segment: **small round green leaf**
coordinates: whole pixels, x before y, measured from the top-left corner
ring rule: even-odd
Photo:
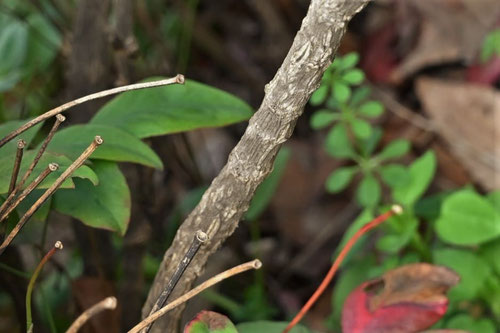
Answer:
[[[327,109],[323,109],[315,112],[312,116],[310,122],[311,127],[316,130],[324,128],[328,126],[334,122],[335,120],[339,119],[339,114]]]
[[[380,200],[381,193],[381,189],[379,184],[377,180],[373,176],[368,174],[363,179],[358,187],[356,195],[358,202],[364,207],[373,207],[377,205]]]
[[[312,94],[309,103],[314,106],[322,104],[325,100],[327,96],[328,92],[328,86],[325,84],[323,84]]]
[[[351,94],[351,90],[349,86],[339,81],[334,81],[332,87],[333,91],[333,95],[339,102],[344,103],[348,100]]]
[[[406,185],[409,182],[411,178],[408,171],[404,166],[397,164],[390,164],[382,166],[378,169],[382,179],[386,184],[392,188],[395,188]]]
[[[361,83],[364,80],[365,76],[363,72],[359,69],[353,69],[348,71],[342,76],[343,80],[352,85],[356,85]]]
[[[230,321],[228,317],[218,313],[210,311],[202,311],[185,326],[184,333],[238,333],[234,324]]]
[[[357,167],[343,167],[336,170],[330,174],[326,181],[325,186],[328,192],[333,193],[338,193],[344,189],[348,186],[357,170]]]
[[[380,160],[384,160],[396,158],[400,157],[404,155],[408,152],[410,148],[410,144],[407,140],[399,139],[393,141],[386,146],[378,156]]]
[[[351,122],[352,129],[356,137],[361,139],[365,139],[369,137],[372,133],[372,126],[367,121],[360,119],[354,118]]]
[[[448,197],[442,205],[441,214],[435,225],[437,233],[442,240],[449,243],[459,245],[477,245],[494,239],[500,236],[500,215],[492,206],[488,200],[473,192],[468,190],[464,190],[456,193]]]
[[[349,139],[346,128],[343,124],[337,124],[330,130],[328,134],[326,139],[325,146],[327,153],[334,157],[341,158],[349,158],[354,156],[355,152]]]
[[[343,69],[346,69],[354,67],[358,62],[359,60],[359,56],[357,53],[353,52],[347,54],[342,57],[341,65]]]
[[[378,117],[382,114],[384,110],[383,106],[380,102],[376,101],[369,101],[361,105],[361,106],[358,110],[359,114],[366,117],[370,118],[374,118]]]

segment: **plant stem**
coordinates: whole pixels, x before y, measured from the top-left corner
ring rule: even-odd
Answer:
[[[137,333],[164,315],[169,311],[182,304],[200,293],[206,289],[228,278],[251,269],[259,269],[263,264],[257,259],[252,261],[242,264],[227,270],[211,278],[165,306],[148,317],[131,329],[128,333]]]
[[[32,293],[35,282],[41,271],[44,265],[54,254],[58,250],[62,249],[64,247],[60,241],[57,241],[52,249],[48,251],[46,255],[42,259],[38,265],[31,278],[27,288],[26,297],[26,326],[27,332],[31,332],[33,323],[32,322],[32,316],[31,305]]]
[[[75,333],[90,319],[97,314],[107,309],[116,309],[117,301],[115,297],[108,297],[103,300],[97,303],[82,313],[71,325],[65,333]]]
[[[300,322],[300,321],[327,288],[344,259],[359,238],[369,231],[382,223],[395,214],[401,214],[402,210],[401,206],[395,205],[389,211],[379,216],[362,227],[351,237],[345,245],[332,265],[330,269],[318,288],[298,313],[292,320],[284,330],[283,333],[289,332],[294,326]]]
[[[23,156],[23,154],[26,143],[24,140],[20,139],[17,144],[17,148],[15,160],[11,177],[11,181],[9,186],[8,195],[10,195],[16,186],[17,179],[22,160]]]
[[[26,279],[30,279],[30,277],[31,277],[29,273],[21,271],[3,263],[0,263],[0,269],[1,269],[12,274]]]

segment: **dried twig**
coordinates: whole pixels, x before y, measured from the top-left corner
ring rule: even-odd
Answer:
[[[5,202],[9,204],[4,207],[2,206],[0,209],[1,216],[0,217],[0,223],[8,217],[8,216],[26,197],[28,195],[52,172],[56,171],[60,166],[56,163],[50,163],[47,168],[42,171],[23,191],[16,199],[13,203],[10,195]]]
[[[27,288],[25,303],[26,301],[26,317],[27,323],[26,327],[28,332],[33,332],[33,328],[31,306],[32,293],[35,282],[41,271],[44,265],[54,254],[58,250],[63,249],[63,244],[59,241],[57,241],[51,250],[50,249],[42,259],[35,270],[31,278]]]
[[[362,227],[352,236],[344,246],[325,277],[314,293],[298,313],[287,326],[282,333],[287,333],[298,323],[314,304],[326,289],[332,280],[341,263],[360,237],[370,230],[381,224],[390,217],[396,214],[398,215],[402,213],[402,207],[398,205],[394,205],[389,211],[379,216]]]
[[[242,264],[227,270],[211,278],[165,306],[148,317],[131,329],[128,333],[136,333],[140,331],[151,324],[169,311],[192,298],[206,289],[228,278],[251,269],[259,269],[263,264],[257,259],[252,261]]]
[[[22,160],[24,150],[26,143],[24,140],[20,139],[17,144],[17,150],[12,173],[11,177],[11,181],[9,186],[8,195],[10,195],[14,189],[16,185],[18,175]]]
[[[168,298],[175,287],[187,267],[195,255],[198,251],[202,243],[206,242],[209,239],[206,233],[200,230],[198,230],[195,235],[190,247],[184,257],[180,262],[175,272],[164,290],[158,298],[149,315],[151,315],[159,309],[163,307],[168,299]],[[149,332],[150,326],[149,326],[144,329],[144,332]]]
[[[179,73],[176,77],[157,81],[134,84],[102,91],[85,96],[66,103],[47,112],[31,120],[19,128],[5,136],[4,138],[0,140],[0,147],[1,147],[18,135],[22,133],[37,124],[49,118],[65,111],[77,105],[93,100],[128,91],[161,86],[172,84],[184,84],[184,76]]]
[[[106,298],[103,300],[97,303],[82,313],[71,325],[65,333],[75,333],[90,319],[94,316],[103,311],[108,309],[111,310],[115,309],[117,304],[117,299],[111,296]]]
[[[29,219],[40,207],[59,187],[74,171],[82,165],[85,161],[93,152],[97,147],[103,143],[103,141],[100,136],[96,136],[94,140],[84,152],[68,167],[29,209],[21,218],[17,224],[11,232],[0,246],[0,256],[5,249],[12,241],[21,229]]]

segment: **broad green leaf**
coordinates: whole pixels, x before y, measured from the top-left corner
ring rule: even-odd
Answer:
[[[130,192],[124,176],[119,169],[117,164],[113,162],[95,160],[93,164],[93,168],[100,181],[97,186],[92,185],[89,181],[85,180],[75,179],[75,189],[67,190],[60,190],[56,192],[53,202],[54,208],[58,212],[69,215],[78,219],[88,226],[116,231],[124,235],[127,229],[130,217],[131,201]]]
[[[355,118],[351,121],[351,126],[354,133],[357,138],[365,139],[369,137],[372,133],[372,126],[366,121],[361,119]]]
[[[215,312],[209,311],[202,311],[195,316],[186,326],[183,333],[238,333],[234,325],[227,316]]]
[[[459,274],[461,279],[458,285],[451,289],[449,294],[451,299],[456,301],[473,299],[477,296],[485,281],[491,273],[491,269],[487,263],[480,257],[470,251],[447,248],[434,250],[433,255],[435,264],[443,265],[452,269]]]
[[[336,124],[329,132],[325,142],[326,150],[331,156],[339,158],[347,158],[355,156],[355,152],[348,137],[346,128],[345,128],[344,124]]]
[[[325,100],[328,94],[328,86],[325,84],[323,84],[311,95],[310,100],[310,104],[315,106],[318,105],[322,104]]]
[[[429,220],[434,220],[438,218],[440,214],[442,204],[448,196],[452,194],[452,191],[444,191],[446,192],[441,192],[433,195],[427,196],[419,200],[414,206],[414,211],[415,215],[423,218]]]
[[[252,108],[239,98],[221,90],[187,79],[184,85],[175,84],[166,86],[127,92],[118,96],[101,108],[91,121],[91,124],[101,124],[120,128],[140,138],[162,135],[202,128],[223,126],[247,120],[252,116]]]
[[[380,154],[378,154],[378,159],[383,160],[392,159],[401,157],[406,154],[409,150],[410,148],[410,144],[407,140],[399,139],[391,142],[386,146],[384,148]]]
[[[496,190],[489,193],[488,192],[487,198],[492,205],[495,210],[499,213],[500,213],[500,190]]]
[[[332,85],[332,91],[333,95],[337,101],[343,103],[347,102],[351,94],[351,90],[349,86],[339,81],[334,81]]]
[[[359,84],[364,80],[365,76],[363,72],[359,69],[354,69],[347,71],[342,77],[343,80],[350,84],[355,85]]]
[[[368,101],[360,106],[358,110],[359,114],[366,117],[371,118],[375,118],[380,116],[384,112],[384,108],[382,104],[380,102],[376,101]]]
[[[78,157],[89,145],[93,140],[96,135],[100,135],[104,142],[94,151],[90,157],[92,159],[100,159],[112,161],[127,162],[133,162],[160,169],[164,168],[161,160],[151,148],[134,136],[119,128],[103,125],[87,124],[85,125],[76,125],[68,127],[55,134],[49,145],[48,149],[68,156],[74,159]]]
[[[340,66],[342,69],[346,69],[354,67],[358,62],[359,60],[359,56],[357,53],[353,52],[351,52],[339,58],[340,62]]]
[[[14,86],[20,78],[21,76],[19,72],[20,68],[24,62],[26,56],[28,43],[28,31],[25,24],[0,12],[0,92],[8,90]],[[13,77],[13,73],[17,73]]]
[[[284,172],[291,153],[290,149],[283,147],[278,153],[274,163],[274,167],[272,172],[257,189],[251,202],[248,210],[245,216],[248,221],[256,221],[258,218],[267,207],[273,196],[280,182]]]
[[[361,206],[366,207],[375,207],[379,203],[381,194],[381,190],[380,185],[376,179],[373,175],[367,174],[362,180],[357,189],[356,196],[358,202]]]
[[[42,171],[46,169],[49,164],[53,162],[59,164],[58,170],[51,173],[37,188],[40,189],[47,189],[73,162],[66,156],[46,151],[42,156],[31,175],[27,180],[24,187],[25,187],[35,179]],[[13,161],[12,156],[7,156],[0,159],[0,193],[6,193],[9,187],[13,165]],[[83,165],[75,171],[72,176],[67,179],[62,183],[61,188],[74,188],[73,178],[85,178],[96,184],[98,183],[98,178],[92,169],[85,165]],[[32,150],[25,153],[21,165],[18,178],[20,180],[36,155],[36,151]]]
[[[326,181],[325,186],[328,192],[333,193],[337,193],[343,190],[348,186],[358,169],[357,167],[341,167],[336,170],[330,174]]]
[[[446,322],[446,328],[451,329],[457,329],[464,330],[468,332],[477,333],[495,333],[496,331],[494,322],[490,319],[486,318],[474,318],[467,314],[459,314],[454,316]]]
[[[386,184],[392,188],[395,188],[406,185],[410,180],[410,176],[408,170],[404,166],[397,164],[387,164],[389,165],[384,165],[378,168],[378,170],[382,179]]]
[[[418,224],[418,220],[413,216],[409,214],[405,214],[398,216],[393,216],[390,220],[386,222],[386,226],[390,227],[396,224],[398,229],[386,234],[379,239],[376,244],[377,249],[385,252],[394,254],[398,252],[409,243],[412,238],[417,230]]]
[[[19,216],[22,216],[40,197],[45,191],[37,189],[31,193],[20,203],[16,209],[18,212]],[[46,220],[50,211],[52,198],[49,198],[35,213],[31,218],[31,220],[42,221],[42,222]]]
[[[482,244],[479,250],[479,253],[482,258],[487,261],[496,272],[499,277],[500,275],[500,262],[499,258],[500,252],[500,238],[487,243]],[[500,293],[500,288],[499,291]]]
[[[326,127],[333,123],[334,121],[339,119],[339,114],[331,111],[327,109],[323,109],[315,112],[312,116],[310,120],[310,124],[313,129],[321,129]]]
[[[258,321],[243,323],[236,325],[238,333],[276,333],[281,332],[285,329],[289,322]],[[303,326],[299,324],[289,331],[291,333],[309,333],[309,330]]]
[[[404,205],[409,206],[414,204],[425,192],[433,179],[436,169],[436,159],[434,154],[432,151],[428,151],[422,156],[414,161],[409,167],[410,180],[407,185],[395,188],[393,192],[393,198],[398,202]]]
[[[27,148],[31,142],[44,122],[36,125],[29,129],[10,141],[0,148],[0,155],[2,158],[12,154],[12,158],[14,158],[17,147],[17,143],[19,139],[23,139],[26,143]],[[29,119],[25,120],[17,121],[10,121],[0,124],[0,138],[4,137],[13,131],[17,129],[29,121]]]
[[[492,206],[489,201],[477,194],[471,191],[461,191],[449,196],[444,202],[441,209],[441,214],[437,221],[435,226],[438,234],[441,239],[446,242],[457,245],[477,245],[494,239],[500,236],[500,214]]]
[[[28,50],[26,55],[25,70],[30,72],[35,71],[39,72],[45,69],[54,59],[61,45],[62,39],[61,35],[55,27],[43,16],[37,13],[31,15],[26,19],[29,27]]]

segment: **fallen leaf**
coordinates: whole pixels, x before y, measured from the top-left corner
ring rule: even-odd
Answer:
[[[487,85],[493,85],[500,80],[500,57],[496,56],[484,64],[476,64],[468,67],[466,73],[466,78],[469,82],[482,84]]]
[[[400,1],[400,3],[410,7],[409,12],[421,17],[420,26],[420,34],[415,47],[402,61],[392,74],[392,81],[401,82],[411,75],[425,67],[447,63],[465,62],[470,64],[474,59],[479,51],[485,36],[495,25],[500,11],[497,0],[428,0],[424,1],[418,0]]]
[[[419,78],[416,85],[416,92],[422,102],[425,112],[429,114],[436,126],[438,132],[446,141],[452,152],[460,161],[470,174],[472,178],[489,191],[500,187],[500,145],[496,144],[500,141],[500,96],[499,92],[490,87],[465,83],[426,78]]]
[[[431,326],[441,318],[446,312],[448,304],[448,300],[445,294],[447,290],[459,282],[459,276],[451,270],[445,267],[432,265],[424,263],[418,263],[403,266],[387,272],[382,277],[363,283],[352,292],[345,301],[342,314],[342,325],[344,333],[403,333],[418,332]]]

